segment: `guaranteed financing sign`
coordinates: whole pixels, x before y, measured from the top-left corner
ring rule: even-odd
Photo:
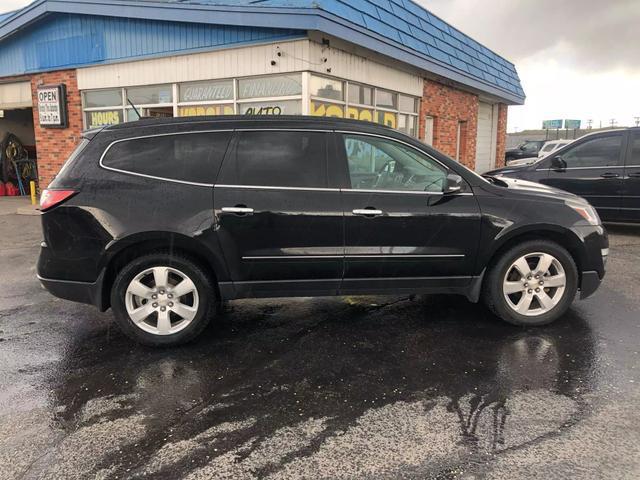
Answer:
[[[58,85],[47,85],[38,87],[37,94],[39,121],[40,126],[47,128],[67,128],[67,122],[66,88],[64,84]]]

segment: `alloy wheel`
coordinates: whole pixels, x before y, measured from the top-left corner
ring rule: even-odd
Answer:
[[[187,327],[193,320],[198,312],[199,300],[197,289],[194,282],[185,274],[177,269],[165,266],[157,266],[145,270],[132,279],[127,288],[125,298],[125,306],[130,319],[139,328],[149,333],[157,335],[169,335],[177,333]]]
[[[525,254],[519,258],[508,268],[503,281],[503,293],[508,306],[518,314],[531,317],[545,314],[557,306],[563,296],[567,282],[564,269],[559,261],[551,254],[540,252]]]

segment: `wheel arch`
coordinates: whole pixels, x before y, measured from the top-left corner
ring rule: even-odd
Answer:
[[[585,255],[583,243],[577,235],[569,229],[561,227],[557,225],[546,225],[540,225],[530,226],[511,231],[497,237],[485,263],[486,267],[490,268],[501,255],[508,250],[518,244],[532,240],[544,240],[551,241],[558,244],[567,250],[573,258],[579,273],[585,261]]]
[[[576,264],[578,272],[578,285],[582,285],[582,267],[585,262],[585,254],[582,242],[578,236],[570,230],[556,225],[535,225],[512,230],[496,237],[492,245],[492,249],[485,253],[484,260],[480,263],[482,270],[480,274],[471,284],[467,297],[474,303],[478,302],[488,273],[499,257],[512,247],[521,243],[532,240],[544,240],[553,241],[567,250]]]
[[[107,249],[107,254],[100,268],[102,274],[99,307],[102,312],[110,308],[110,292],[118,272],[127,264],[137,257],[154,252],[162,251],[170,253],[180,254],[189,258],[195,262],[211,276],[216,290],[216,295],[220,298],[219,282],[226,278],[226,267],[221,252],[215,252],[202,242],[186,235],[173,232],[146,232],[125,237]]]

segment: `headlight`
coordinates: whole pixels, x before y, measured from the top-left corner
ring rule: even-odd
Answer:
[[[592,225],[596,226],[601,224],[601,221],[597,212],[591,205],[587,204],[578,204],[567,202],[565,203],[573,209],[582,217],[586,220]]]

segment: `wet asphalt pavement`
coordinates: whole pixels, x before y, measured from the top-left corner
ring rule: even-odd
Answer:
[[[453,296],[284,299],[230,302],[216,324],[195,344],[173,350],[156,350],[135,345],[119,332],[109,313],[50,297],[37,283],[34,265],[40,240],[39,218],[0,214],[0,478],[187,478],[191,479],[314,478],[506,478],[638,478],[640,474],[640,281],[640,227],[611,227],[611,254],[608,276],[596,296],[575,304],[563,320],[543,328],[521,329],[499,322],[482,307]]]

